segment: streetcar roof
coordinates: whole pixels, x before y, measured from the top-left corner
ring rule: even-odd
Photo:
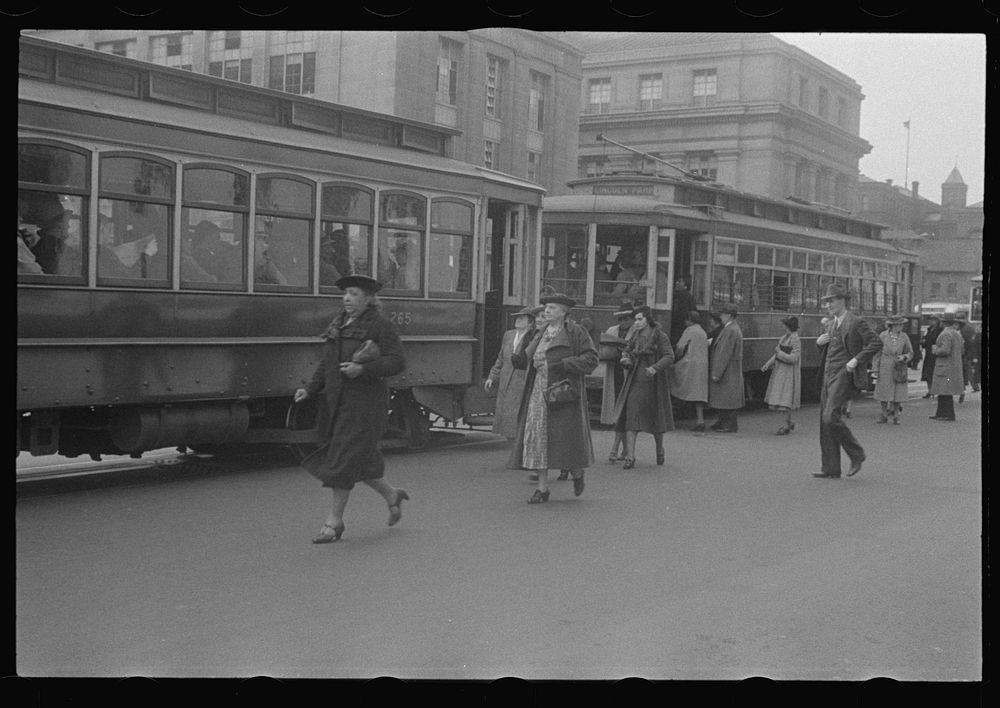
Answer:
[[[803,237],[835,241],[867,248],[880,248],[893,253],[916,257],[918,253],[901,248],[890,242],[862,237],[805,226],[781,222],[719,209],[720,216],[712,216],[693,206],[669,203],[650,198],[624,195],[601,195],[579,194],[547,197],[543,198],[544,218],[551,221],[560,213],[617,215],[640,214],[681,217],[706,224],[721,222],[788,233]]]

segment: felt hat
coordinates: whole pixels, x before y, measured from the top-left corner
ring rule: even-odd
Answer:
[[[956,322],[957,320],[955,313],[949,312],[945,312],[940,315],[939,320],[944,323],[950,324]]]
[[[511,317],[526,316],[534,318],[538,313],[544,310],[544,307],[540,305],[535,306],[527,305],[520,310],[511,313]]]
[[[837,283],[832,283],[827,286],[826,294],[820,298],[823,301],[838,298],[849,299],[850,296],[848,291],[841,285]]]
[[[540,298],[540,304],[545,305],[551,303],[561,304],[569,308],[576,306],[576,301],[565,294],[559,293],[554,293],[549,295],[546,295]]]
[[[374,294],[382,288],[382,284],[373,278],[363,275],[356,274],[343,277],[336,281],[335,286],[341,289],[346,289],[349,287],[356,287],[370,294]]]
[[[613,313],[614,317],[619,318],[629,317],[633,315],[634,307],[635,307],[632,301],[628,300],[622,300],[621,309]]]

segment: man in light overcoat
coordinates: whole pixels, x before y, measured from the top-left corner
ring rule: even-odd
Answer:
[[[719,307],[719,315],[724,325],[713,343],[709,368],[709,407],[719,411],[719,418],[713,425],[709,426],[712,431],[728,433],[738,431],[737,410],[743,407],[745,403],[743,369],[743,334],[736,321],[737,309],[735,305],[727,303]]]
[[[964,341],[960,330],[961,324],[953,313],[944,313],[941,317],[943,328],[932,349],[935,359],[934,377],[931,383],[930,393],[937,396],[937,410],[931,419],[942,421],[955,421],[954,396],[964,394],[964,382],[963,363]]]

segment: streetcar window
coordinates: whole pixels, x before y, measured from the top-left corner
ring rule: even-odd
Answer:
[[[255,204],[258,211],[254,226],[254,251],[253,268],[255,289],[259,284],[262,290],[271,290],[283,286],[300,291],[310,290],[310,261],[315,190],[313,183],[304,180],[270,176],[259,176],[256,183]]]
[[[737,248],[737,262],[752,264],[755,262],[755,247],[752,245],[747,245],[739,244]]]
[[[850,275],[855,276],[861,276],[861,262],[857,259],[850,259]]]
[[[181,286],[216,288],[220,286],[227,289],[243,286],[245,266],[244,240],[246,216],[239,213],[185,207],[182,211],[183,230],[181,244]]]
[[[587,260],[587,234],[586,227],[570,226],[545,226],[542,236],[541,269],[543,275],[542,286],[548,286],[557,292],[561,292],[579,300],[585,296]],[[620,254],[623,270],[626,263],[632,264],[635,259],[635,251]],[[626,281],[626,276],[622,275],[622,281]],[[631,272],[633,265],[627,269]]]
[[[750,302],[753,284],[753,268],[736,267],[734,270],[733,282],[732,301],[737,304],[744,304],[748,305]]]
[[[717,241],[716,246],[716,262],[723,263],[733,263],[735,255],[735,243],[728,241]]]
[[[839,257],[836,260],[836,271],[838,275],[850,275],[850,259]]]
[[[99,183],[101,195],[98,205],[98,243],[97,272],[99,284],[113,284],[117,280],[126,280],[128,285],[168,287],[174,184],[174,170],[171,165],[140,157],[106,156],[101,158]]]
[[[791,272],[789,275],[789,286],[788,305],[790,310],[801,310],[805,304],[804,282],[806,277],[803,273],[797,272]]]
[[[189,167],[184,172],[183,198],[185,202],[192,202],[204,204],[235,206],[245,207],[249,205],[249,177],[245,174],[211,168]]]
[[[790,273],[776,270],[773,274],[772,299],[772,303],[773,309],[783,311],[788,310],[791,298],[790,287]]]
[[[370,249],[371,237],[371,227],[367,225],[337,222],[322,221],[320,251],[320,286],[334,286],[341,277],[354,274],[371,275]]]
[[[792,268],[799,270],[806,270],[807,266],[806,265],[807,258],[806,257],[806,253],[801,251],[792,251]]]
[[[754,309],[761,309],[766,310],[771,308],[773,304],[772,289],[772,271],[767,269],[758,269],[754,270],[754,277],[755,281],[754,285],[752,302]]]
[[[777,248],[779,249],[775,249],[775,260],[774,265],[779,268],[787,268],[791,267],[791,255],[788,249]]]
[[[324,218],[336,218],[359,222],[368,223],[372,222],[373,204],[373,197],[371,192],[358,188],[340,185],[323,185],[322,190],[322,214]]]
[[[869,278],[875,278],[875,265],[873,261],[869,261],[865,260],[867,261],[863,261],[863,273],[864,277]]]
[[[828,255],[822,255],[822,271],[825,273],[836,273],[836,268],[835,257]]]
[[[811,273],[804,275],[803,303],[806,308],[816,308],[819,304],[819,276]]]
[[[757,264],[762,265],[773,265],[774,261],[774,249],[772,248],[762,246],[757,248]]]
[[[380,195],[380,222],[378,246],[378,272],[376,276],[382,283],[386,293],[405,295],[421,295],[423,290],[421,277],[425,216],[425,199],[412,195],[386,192]]]
[[[807,253],[808,261],[808,270],[815,272],[822,270],[821,265],[821,255],[814,253]]]
[[[49,144],[18,143],[18,274],[28,280],[33,276],[65,276],[64,282],[84,283],[86,270],[86,233],[89,184],[89,160],[85,153]]]
[[[444,200],[434,200],[431,209],[431,231],[428,253],[429,289],[431,297],[471,297],[473,218],[473,207],[468,204]]]
[[[725,266],[715,265],[713,269],[713,293],[712,300],[717,303],[726,302],[732,302],[733,298],[733,266]]]
[[[647,226],[597,225],[595,261],[594,305],[619,307],[624,298],[643,298],[645,290],[639,283],[645,276],[646,271],[645,264],[649,231]],[[583,284],[578,287],[582,292]]]

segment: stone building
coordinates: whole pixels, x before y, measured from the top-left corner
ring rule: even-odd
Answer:
[[[136,30],[59,30],[31,32],[37,36],[130,57],[332,102],[454,128],[451,157],[540,183],[552,194],[566,193],[565,183],[577,175],[577,130],[582,52],[555,36],[512,28],[465,31],[320,31],[194,30],[172,31]]]
[[[853,79],[792,45],[765,33],[573,33],[571,38],[584,52],[580,128],[579,176],[643,170],[644,157],[611,147],[595,137],[600,134],[735,189],[779,199],[790,197],[851,211],[855,209],[859,159],[872,148],[859,134],[862,89]]]

